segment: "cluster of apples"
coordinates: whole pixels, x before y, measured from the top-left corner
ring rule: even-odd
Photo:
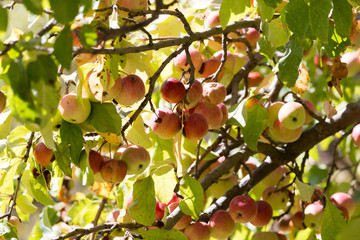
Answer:
[[[181,81],[175,78],[168,78],[161,86],[160,92],[163,99],[170,103],[178,104],[184,110],[180,110],[180,115],[185,115],[185,119],[181,122],[181,117],[176,113],[166,108],[160,108],[156,110],[151,117],[150,122],[150,126],[154,133],[164,139],[169,139],[175,136],[182,127],[184,136],[190,140],[198,140],[204,137],[207,133],[209,129],[215,129],[224,125],[228,117],[228,111],[223,102],[226,96],[226,90],[225,86],[217,82],[209,82],[202,85],[197,79],[191,84],[184,85]]]

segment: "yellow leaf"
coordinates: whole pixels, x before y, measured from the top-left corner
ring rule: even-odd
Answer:
[[[145,148],[149,148],[153,145],[152,144],[148,135],[145,131],[144,124],[144,122],[140,114],[133,123],[131,127],[129,128],[128,129],[126,133],[126,138],[136,145],[139,145]]]
[[[122,138],[121,134],[119,135],[118,135],[114,133],[103,133],[99,132],[97,133],[101,136],[108,142],[115,145],[120,145],[121,142],[122,144]]]
[[[304,92],[308,89],[309,75],[309,73],[303,63],[302,65],[299,69],[299,76],[294,87],[292,87],[292,90],[296,93],[303,95]]]
[[[182,138],[182,130],[176,134],[174,138],[173,149],[173,153],[174,153],[177,164],[177,174],[179,178],[185,174],[186,174],[186,169],[183,169],[182,166],[181,146]]]
[[[104,183],[100,183],[95,181],[93,186],[91,187],[90,187],[93,192],[99,195],[109,198],[111,196],[111,192],[112,190],[113,184],[105,182]]]
[[[331,101],[327,101],[324,103],[324,107],[323,107],[326,114],[327,118],[330,118],[337,114],[337,111],[334,106]]]

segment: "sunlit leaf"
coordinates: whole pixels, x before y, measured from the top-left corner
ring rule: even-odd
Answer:
[[[323,222],[321,228],[321,235],[322,239],[330,240],[334,240],[336,239],[336,235],[339,234],[346,225],[346,221],[342,213],[332,202],[328,201],[325,207],[324,212]]]
[[[285,10],[286,22],[289,28],[292,32],[300,37],[304,37],[307,30],[309,26],[309,8],[305,1],[303,0],[292,0],[285,6]]]
[[[64,68],[68,68],[69,69],[71,64],[72,58],[72,38],[69,25],[67,25],[60,33],[56,39],[54,46],[54,54],[55,56],[62,65]]]
[[[92,126],[98,131],[104,133],[110,132],[111,133],[120,134],[122,129],[121,126],[121,118],[119,114],[117,113],[115,105],[111,103],[101,103],[91,102],[91,111],[90,115],[86,121],[86,122]]]
[[[67,24],[73,20],[78,13],[80,0],[64,0],[60,1],[56,0],[49,0],[50,2],[51,8],[53,9],[55,18],[58,22],[63,24]]]
[[[142,233],[142,236],[144,240],[186,240],[188,239],[185,234],[180,231],[172,230],[168,230],[157,228],[153,228],[155,229],[151,229]]]
[[[220,22],[223,29],[230,23],[234,21],[239,20],[244,14],[247,9],[251,7],[250,2],[250,0],[240,0],[236,1],[230,0],[223,0],[221,3],[219,14],[220,18]]]
[[[23,195],[21,195],[17,197],[16,201],[17,205],[16,206],[23,212],[27,214],[32,214],[36,212],[37,211],[37,207],[33,204],[32,203],[27,196]]]
[[[152,144],[148,135],[145,131],[143,118],[142,117],[140,114],[132,124],[130,128],[129,127],[126,133],[126,138],[130,140],[133,144],[142,146],[142,147],[146,148],[150,148],[152,145]]]
[[[1,33],[6,31],[8,23],[8,16],[7,9],[3,8],[0,4],[0,35],[1,37]]]
[[[184,175],[180,183],[180,192],[184,199],[179,202],[179,206],[181,210],[184,214],[189,215],[196,219],[198,219],[198,215],[202,212],[203,203],[204,199],[204,193],[203,189],[201,185],[197,180],[193,178],[188,175]]]
[[[175,174],[174,167],[170,165],[165,165],[159,167],[152,172],[152,178],[154,182],[155,190],[155,194],[159,202],[163,203],[165,204],[169,202],[173,196],[174,190],[177,183],[177,179]]]
[[[314,192],[315,187],[312,186],[308,184],[306,184],[301,181],[297,179],[295,181],[296,186],[296,190],[295,193],[300,200],[307,202],[311,202],[311,198]]]
[[[328,41],[328,37],[330,21],[329,22],[330,17],[330,13],[332,9],[332,5],[331,0],[310,0],[309,13],[309,20],[310,26],[314,35],[318,37],[322,42],[327,43]]]
[[[71,160],[75,165],[79,165],[80,159],[80,155],[83,145],[84,140],[81,128],[78,125],[70,123],[66,121],[63,121],[61,125],[59,133],[60,133],[61,144],[65,147],[69,148],[70,156]]]
[[[23,3],[28,10],[33,13],[37,15],[41,15],[43,10],[42,6],[41,1],[35,0],[23,0]]]

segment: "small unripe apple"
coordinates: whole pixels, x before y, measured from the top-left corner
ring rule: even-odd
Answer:
[[[161,96],[164,99],[170,103],[177,103],[181,101],[184,98],[185,94],[185,87],[183,83],[179,80],[175,78],[170,78],[166,80],[165,80],[162,85],[160,90]]]
[[[121,79],[121,90],[119,91],[119,95],[114,98],[119,104],[126,106],[130,106],[134,104],[144,98],[145,94],[145,85],[143,81],[139,76],[132,74]]]
[[[280,122],[285,128],[290,129],[296,129],[300,127],[304,124],[305,120],[305,110],[301,103],[295,102],[288,102],[283,105],[280,109],[278,114],[278,118]]]
[[[34,149],[34,157],[37,162],[42,166],[47,166],[51,164],[51,160],[53,159],[54,155],[53,151],[46,146],[43,142],[41,142],[37,144]]]
[[[346,193],[342,192],[337,192],[332,195],[331,194],[330,201],[332,202],[336,205],[344,207],[348,212],[350,217],[352,216],[355,211],[356,204],[355,203],[352,198],[352,196]]]
[[[139,174],[141,173],[149,166],[150,162],[150,156],[148,152],[145,148],[136,145],[132,145],[127,148],[123,153],[121,159],[126,165],[127,167],[127,172],[130,174]]]
[[[186,138],[193,141],[202,139],[207,133],[209,129],[209,125],[206,118],[201,114],[197,113],[193,113],[193,114],[186,118],[183,122],[184,126],[183,129],[183,133]]]
[[[352,131],[352,139],[355,145],[359,147],[360,147],[360,124],[356,124],[358,125],[355,125]]]
[[[187,63],[187,59],[186,52],[184,51],[182,51],[179,55],[174,58],[174,66],[177,71],[182,72],[186,70],[190,67],[190,64]],[[189,53],[192,61],[195,68],[195,72],[197,72],[199,71],[201,67],[203,62],[202,58],[202,54],[196,49],[192,47],[189,47]]]
[[[305,104],[312,112],[316,113],[316,109],[312,102],[308,100],[305,100]],[[305,119],[304,124],[309,124],[313,119],[313,118],[309,113],[308,111],[305,111]]]
[[[231,200],[229,207],[229,212],[231,216],[235,222],[244,223],[250,222],[252,220],[256,217],[258,208],[256,202],[250,196],[246,195],[239,195],[241,196],[237,196]]]
[[[202,99],[203,87],[201,83],[197,80],[194,80],[194,81],[187,93],[186,97],[185,102],[187,108],[192,108],[196,106],[200,101]],[[190,85],[186,85],[186,89],[188,89]]]
[[[257,214],[254,219],[250,221],[251,224],[257,227],[261,227],[267,225],[270,221],[272,218],[273,214],[273,210],[271,206],[268,202],[260,200],[256,202],[257,204],[258,209]]]
[[[292,217],[290,224],[296,229],[297,229],[301,230],[306,228],[303,222],[302,216],[303,218],[303,212],[301,211],[297,211]]]
[[[275,185],[280,186],[286,186],[290,181],[290,177],[288,169],[284,166],[280,166],[277,168],[261,181],[266,187],[275,186]]]
[[[224,210],[217,210],[213,215],[209,221],[208,224],[210,228],[210,234],[212,238],[219,239],[227,239],[234,231],[236,226],[234,221],[228,212]]]
[[[175,113],[168,109],[164,108],[158,108],[152,115],[150,121],[150,126],[154,133],[158,135],[160,138],[167,139],[173,138],[179,131],[181,128],[181,120]]]
[[[210,238],[210,229],[208,225],[206,223],[202,222],[194,222],[196,223],[192,223],[185,228],[184,233],[187,236],[188,240],[209,240]]]
[[[221,64],[221,63],[222,62],[215,58],[211,58],[203,62],[203,63],[199,71],[199,74],[201,78],[205,78],[208,77],[213,74],[217,71]],[[221,81],[222,78],[224,74],[224,67],[220,72],[216,81]]]
[[[263,78],[262,74],[258,72],[250,72],[248,75],[248,87],[254,87],[258,86],[261,81],[262,83]]]
[[[5,94],[1,91],[0,92],[0,113],[3,112],[4,108],[5,110],[6,102],[6,98]]]
[[[216,12],[212,12],[205,18],[204,22],[204,26],[207,28],[210,28],[220,25],[219,11],[214,11]]]
[[[228,110],[225,104],[223,103],[221,103],[217,105],[220,109],[222,113],[222,120],[220,124],[222,126],[227,122],[228,118]]]
[[[101,177],[102,177],[104,181],[115,184],[118,183],[122,182],[126,175],[127,171],[127,169],[126,165],[123,161],[115,159],[109,159],[111,160],[104,161],[100,170]]]
[[[209,129],[216,129],[222,126],[222,124],[223,118],[221,109],[217,106],[217,105],[205,102],[201,102],[203,103],[198,104],[196,108],[195,109],[194,113],[197,113],[203,115],[206,119],[207,120]]]
[[[219,104],[223,102],[224,101],[227,94],[225,86],[223,84],[216,82],[208,82],[203,85],[203,96],[205,101],[212,104]]]
[[[288,202],[289,200],[289,191],[287,190],[279,190],[273,186],[272,186],[265,189],[262,194],[262,199],[270,204],[273,210],[285,210]]]
[[[324,208],[321,202],[320,201],[316,201],[316,202],[310,204],[305,208],[304,212],[305,216],[304,218],[304,222],[306,226],[312,229],[318,229],[321,227],[323,218],[323,210]]]
[[[184,215],[175,225],[173,228],[176,230],[182,230],[184,229],[190,224],[191,220],[191,216],[187,215]],[[177,208],[179,203],[177,202],[173,202],[172,204],[168,205],[169,212],[170,214]]]
[[[236,61],[234,56],[231,52],[227,51],[227,57],[224,66],[224,70],[228,72],[232,73],[234,72],[235,64],[236,66]],[[221,61],[223,54],[223,52],[225,51],[221,50],[214,53],[213,57],[214,57],[220,61]]]
[[[76,124],[84,122],[88,117],[90,115],[91,109],[90,101],[88,99],[84,98],[82,99],[82,103],[76,99],[77,97],[76,93],[70,93],[63,96],[59,103],[58,108],[63,119],[71,123],[76,123]]]
[[[287,143],[294,142],[299,139],[302,133],[302,127],[300,127],[296,129],[291,129],[285,128],[280,122],[278,118],[274,123],[273,125],[268,128],[269,134],[269,135],[273,140],[282,142]]]

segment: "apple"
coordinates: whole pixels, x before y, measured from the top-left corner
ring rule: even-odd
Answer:
[[[173,203],[176,202],[177,203],[181,201],[182,199],[178,197],[177,197],[176,193],[173,193],[173,197],[170,199],[168,203],[166,203],[166,206],[168,206]]]
[[[88,99],[84,98],[83,98],[81,102],[76,99],[77,97],[76,93],[70,93],[65,95],[64,95],[60,101],[58,107],[58,109],[63,119],[71,123],[76,123],[76,124],[84,122],[88,117],[90,115],[91,109],[90,101]]]
[[[184,215],[174,226],[173,228],[176,230],[182,230],[184,229],[190,224],[191,220],[191,216],[189,215]],[[174,202],[169,205],[168,206],[169,212],[170,214],[177,208],[179,203],[178,202]]]
[[[108,214],[105,220],[106,223],[117,222],[117,218],[119,217],[120,213],[120,211],[119,210],[115,210]]]
[[[126,8],[130,10],[147,10],[148,6],[148,0],[117,0],[116,3],[118,6]],[[121,10],[118,10],[120,17],[125,18],[129,17],[129,13]],[[137,21],[145,20],[147,18],[144,16],[138,16],[133,19]]]
[[[110,100],[119,95],[122,87],[121,82],[122,82],[121,77],[115,80],[114,84],[110,89],[109,85],[111,80],[111,76],[109,72],[102,71],[100,72],[93,71],[90,75],[88,79],[88,88],[92,95],[92,97],[90,97],[90,100],[94,100],[99,101],[101,102]]]
[[[203,138],[207,133],[209,129],[209,125],[206,118],[201,114],[197,113],[193,113],[193,114],[186,118],[183,122],[184,127],[183,128],[183,133],[186,138],[192,141],[199,140]]]
[[[236,63],[235,67],[233,71],[235,73],[236,73],[242,69],[246,64],[249,60],[248,56],[242,53],[234,53],[234,55]]]
[[[203,85],[203,95],[205,102],[207,102],[213,104],[219,104],[223,102],[224,101],[227,94],[227,92],[225,87],[223,84],[216,82],[208,82]]]
[[[352,198],[352,196],[346,193],[342,192],[337,192],[333,194],[332,194],[330,198],[330,201],[334,203],[335,205],[344,207],[348,212],[350,217],[351,216],[352,216],[355,211],[356,204],[355,203]]]
[[[203,115],[206,119],[207,120],[209,129],[216,129],[221,127],[222,125],[223,118],[221,109],[217,106],[217,105],[205,102],[201,102],[203,103],[198,104],[196,108],[195,109],[194,113],[197,113]]]
[[[181,128],[181,120],[175,113],[170,110],[166,108],[158,108],[152,115],[150,121],[150,126],[154,133],[158,135],[160,138],[167,139],[173,138],[179,131]]]
[[[257,168],[257,164],[254,162],[250,160],[247,160],[245,163],[245,164],[249,169],[251,172],[255,170]],[[246,177],[244,176],[248,175],[248,172],[242,165],[241,168],[242,177]]]
[[[272,126],[271,125],[268,129],[269,136],[275,141],[278,141],[286,143],[294,142],[299,139],[302,133],[302,127],[300,127],[296,129],[290,129],[286,128],[280,123],[279,119],[277,119]]]
[[[50,149],[42,142],[41,142],[37,144],[34,149],[34,157],[37,162],[42,166],[46,166],[50,165],[52,160],[54,156],[54,152]]]
[[[216,12],[212,12],[205,18],[204,22],[204,26],[207,28],[213,28],[211,27],[219,26],[220,24],[219,11],[214,11]]]
[[[279,230],[283,231],[287,231],[291,230],[292,227],[290,223],[292,218],[292,214],[286,214],[284,215],[274,223],[278,226]]]
[[[316,66],[324,68],[331,64],[331,59],[325,54],[321,56],[321,66],[320,63],[320,57],[318,53],[314,56],[314,61],[315,65],[318,65]]]
[[[268,224],[272,218],[273,214],[273,210],[271,206],[268,202],[260,200],[256,202],[258,210],[257,209],[257,214],[254,219],[250,221],[251,224],[257,227],[262,227]]]
[[[260,182],[262,182],[264,186],[268,187],[277,185],[278,186],[285,186],[290,183],[290,178],[288,169],[284,166],[280,166],[277,168],[267,176]]]
[[[141,146],[133,145],[127,148],[123,153],[121,159],[126,165],[127,167],[127,172],[130,174],[139,174],[141,173],[149,166],[150,162],[150,156],[147,150]]]
[[[219,239],[226,239],[230,236],[231,236],[234,231],[236,226],[234,221],[228,212],[224,210],[217,210],[210,219],[208,223],[208,224],[210,228],[210,234],[212,238]]]
[[[217,105],[220,109],[222,113],[222,120],[220,124],[222,126],[227,122],[228,118],[228,110],[225,104],[223,103],[221,103]]]
[[[261,81],[262,83],[263,78],[262,74],[258,72],[250,72],[248,75],[248,87],[256,87],[258,86]]]
[[[194,80],[194,81],[191,86],[188,84],[185,86],[188,91],[185,99],[185,103],[187,108],[192,108],[196,106],[200,101],[202,99],[203,87],[201,83],[197,80]],[[190,86],[190,90],[189,88]]]
[[[285,128],[290,129],[296,129],[300,127],[304,124],[305,120],[305,110],[301,103],[295,102],[288,102],[283,105],[280,109],[278,114],[278,118],[280,122]]]
[[[316,188],[315,187],[314,192],[311,197],[311,202],[309,203],[312,203],[318,200],[321,200],[318,198],[321,198],[323,194],[322,190],[318,188]],[[309,204],[307,203],[305,202],[305,204]]]
[[[127,168],[126,164],[122,161],[117,159],[109,159],[111,160],[104,161],[104,162],[101,167],[100,171],[101,177],[102,177],[104,181],[115,184],[118,183],[122,182],[125,177],[127,173]]]
[[[113,98],[120,104],[126,106],[130,106],[134,104],[144,98],[145,94],[145,85],[143,81],[139,76],[132,74],[121,79],[121,85],[122,85],[121,89],[119,93],[120,94]]]
[[[227,57],[224,66],[224,70],[227,72],[233,73],[236,64],[236,60],[234,55],[229,51],[227,51]],[[217,59],[221,62],[222,57],[224,53],[223,49],[213,54],[213,57]]]
[[[266,108],[268,113],[269,118],[268,121],[267,125],[271,127],[278,118],[278,114],[280,109],[285,103],[281,101],[276,101],[272,103]]]
[[[128,146],[122,145],[124,146],[121,146],[117,149],[116,150],[114,153],[114,154],[113,158],[116,159],[121,160],[122,155],[123,153],[127,148],[129,146],[132,146],[132,144],[129,144]]]
[[[206,194],[215,198],[219,198],[224,195],[227,191],[235,185],[238,184],[239,179],[238,178],[235,174],[232,174],[229,178],[225,179],[221,179],[214,183],[206,190]]]
[[[181,101],[184,98],[185,94],[185,87],[183,83],[179,80],[175,78],[170,78],[166,80],[165,80],[162,85],[160,90],[161,96],[162,98],[170,103],[177,103]]]
[[[247,195],[241,195],[234,197],[231,201],[229,207],[229,212],[231,216],[235,222],[244,223],[250,222],[252,220],[256,217],[258,209],[257,205],[254,199]]]
[[[0,113],[3,112],[6,106],[6,98],[5,94],[1,91],[0,92]]]
[[[208,225],[206,223],[202,222],[194,222],[196,223],[192,223],[185,228],[184,233],[187,236],[188,240],[209,240],[210,238],[210,229]]]
[[[321,227],[323,218],[323,210],[324,208],[321,202],[319,201],[315,201],[315,202],[310,204],[305,208],[304,213],[305,217],[304,218],[304,224],[308,227],[312,229],[318,229]]]
[[[186,53],[185,51],[182,51],[179,55],[175,57],[173,62],[176,70],[182,73],[183,71],[187,70],[190,66],[187,62],[187,58]],[[195,68],[195,72],[197,72],[199,71],[201,67],[203,62],[202,58],[202,54],[196,49],[192,47],[189,47],[189,53],[192,61]]]
[[[287,204],[289,200],[289,190],[285,189],[286,190],[278,190],[276,187],[272,186],[265,189],[262,194],[262,199],[270,204],[273,210],[285,210],[287,206]]]
[[[249,27],[245,33],[245,36],[249,42],[253,49],[255,49],[258,41],[260,37],[260,33],[257,29],[253,28]]]
[[[104,160],[101,154],[96,151],[92,150],[89,153],[89,163],[90,167],[93,171],[94,175],[101,171],[101,167],[103,164]]]
[[[352,139],[355,145],[359,147],[360,147],[360,124],[357,124],[357,126],[356,124],[352,130]]]
[[[291,225],[296,229],[297,229],[301,230],[306,228],[303,222],[303,212],[301,211],[297,211],[292,217],[290,222],[290,226]]]
[[[155,211],[156,218],[157,220],[161,220],[164,216],[164,210],[166,206],[166,205],[161,203],[158,201],[157,200]]]
[[[264,107],[262,103],[256,98],[255,97],[251,97],[249,98],[248,98],[245,104],[245,109],[248,111],[250,111],[255,105],[260,104],[260,106]]]
[[[312,112],[316,113],[316,109],[312,102],[308,100],[304,100],[305,104]],[[308,111],[305,111],[305,119],[304,124],[309,124],[313,119],[313,118],[309,113]]]
[[[286,240],[286,237],[284,235],[274,232],[254,232],[256,233],[252,236],[251,240]]]
[[[199,76],[202,78],[206,78],[212,75],[217,71],[221,64],[221,61],[215,58],[211,58],[209,59],[204,61],[200,69],[199,70]],[[224,74],[224,67],[220,72],[217,79],[214,80],[216,81],[221,81],[222,78]]]

